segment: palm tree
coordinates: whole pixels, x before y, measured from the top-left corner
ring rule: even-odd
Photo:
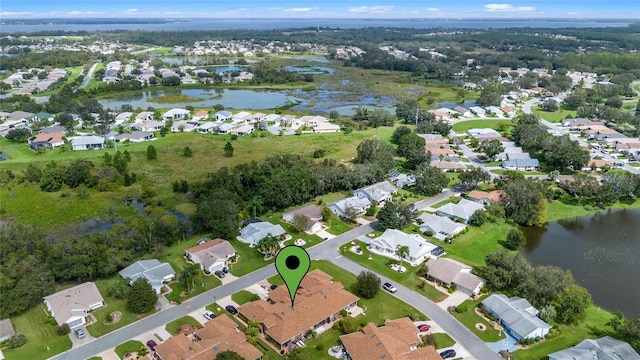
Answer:
[[[399,244],[396,248],[396,250],[395,254],[400,257],[400,268],[402,268],[402,263],[403,257],[409,254],[409,247],[405,245],[406,246],[400,246]]]
[[[179,276],[180,280],[182,280],[185,285],[187,291],[188,293],[191,288],[191,287],[195,287],[195,285],[193,281],[195,277],[197,274],[195,267],[192,265],[188,265],[183,268],[183,270]]]
[[[270,235],[262,239],[258,244],[258,248],[263,254],[275,256],[280,249],[280,238]]]
[[[248,341],[253,344],[257,343],[259,339],[258,337],[260,330],[260,325],[258,322],[254,321],[249,321],[245,333],[247,340]]]

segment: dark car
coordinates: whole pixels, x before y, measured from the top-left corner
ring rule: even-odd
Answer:
[[[150,340],[146,342],[146,345],[153,351],[155,351],[156,346],[157,348],[157,344],[154,340]]]
[[[273,290],[277,288],[278,286],[279,285],[271,284],[270,286],[270,290]]]
[[[456,354],[455,350],[451,349],[444,351],[440,353],[440,356],[444,359],[454,358],[456,355]]]
[[[225,277],[225,273],[223,271],[219,270],[215,271],[214,274],[220,278],[224,278]]]
[[[231,305],[227,305],[225,308],[227,311],[233,315],[236,315],[238,313],[237,309],[233,306]]]
[[[74,331],[74,332],[77,338],[80,339],[84,338],[85,336],[85,335],[84,331],[80,328],[75,330]]]
[[[201,238],[197,243],[197,245],[201,245],[210,241],[212,241],[210,240],[212,239],[204,237],[206,238]]]
[[[425,332],[429,331],[430,327],[431,326],[427,324],[423,324],[418,326],[417,327],[420,332]]]
[[[383,289],[391,293],[394,293],[398,290],[392,284],[387,282],[388,283],[384,283],[382,286]]]

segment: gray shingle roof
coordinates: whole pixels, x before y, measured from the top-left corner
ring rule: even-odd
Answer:
[[[249,243],[255,245],[261,240],[270,235],[273,236],[279,236],[284,234],[287,232],[279,225],[274,225],[268,222],[251,223],[240,231],[240,236]]]
[[[493,294],[481,302],[483,306],[496,315],[501,321],[503,325],[520,338],[524,338],[536,329],[541,328],[550,328],[551,326],[533,314],[537,314],[537,310],[525,299],[517,297],[508,298],[502,294]]]
[[[550,360],[636,360],[640,360],[640,355],[627,343],[607,336],[597,339],[586,339],[575,346],[548,355]]]
[[[468,220],[475,211],[484,209],[483,205],[475,202],[464,199],[462,199],[458,204],[448,203],[436,209],[439,212],[452,216],[466,220]]]
[[[160,261],[156,259],[151,259],[145,260],[138,261],[123,269],[118,273],[125,279],[130,279],[131,283],[141,277],[146,278],[156,291],[161,288],[165,277],[171,276],[175,276],[175,272],[169,263],[160,263]]]

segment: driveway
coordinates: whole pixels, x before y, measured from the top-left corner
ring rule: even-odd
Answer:
[[[497,352],[499,352],[503,350],[506,350],[510,352],[514,352],[520,348],[515,344],[517,344],[517,340],[512,336],[510,334],[506,333],[507,337],[506,339],[501,340],[497,342],[487,342],[487,345]]]
[[[72,348],[86,344],[94,340],[95,338],[90,335],[85,326],[80,326],[82,327],[76,327],[72,329],[68,335],[70,337],[72,344]],[[85,332],[85,337],[81,339],[78,339],[74,332],[77,329],[81,329]]]
[[[323,239],[331,239],[337,236],[328,232],[324,229],[323,229],[315,233],[315,235],[316,235]]]
[[[449,306],[457,306],[461,304],[463,302],[469,299],[468,295],[458,290],[457,290],[451,294],[449,294],[447,298],[442,301],[437,303],[437,305],[441,308],[446,311]]]

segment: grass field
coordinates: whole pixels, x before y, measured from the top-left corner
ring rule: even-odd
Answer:
[[[477,336],[482,340],[486,342],[494,342],[507,337],[504,333],[500,333],[496,330],[485,320],[482,317],[475,313],[475,307],[487,296],[483,296],[475,300],[467,300],[461,304],[467,307],[466,311],[460,313],[454,312],[453,315],[455,317]],[[475,324],[481,323],[485,326],[486,330],[482,331],[476,328]]]
[[[482,120],[473,120],[458,122],[453,125],[452,128],[453,131],[459,134],[466,133],[469,129],[476,128],[485,128],[498,129],[501,125],[501,123],[511,124],[511,119],[496,119],[492,120],[484,119]]]
[[[566,110],[561,108],[554,112],[550,112],[544,111],[536,105],[532,107],[533,113],[539,117],[550,122],[555,123],[560,122],[566,118],[573,118],[577,117],[576,111],[572,110]]]
[[[181,281],[173,282],[169,285],[172,290],[171,294],[166,294],[166,298],[171,301],[185,301],[185,300],[196,296],[223,284],[218,277],[213,274],[204,275],[202,271],[198,270],[194,282],[195,287],[192,287],[191,291],[187,293],[186,285]]]
[[[191,325],[197,328],[201,328],[202,324],[192,317],[187,315],[179,318],[173,321],[168,323],[165,327],[166,331],[173,335],[177,334],[179,331],[181,326],[187,324]]]
[[[389,263],[400,264],[395,260],[372,253],[367,249],[365,243],[358,242],[363,253],[362,255],[358,255],[348,250],[352,246],[350,242],[340,247],[341,253],[346,257],[372,270],[408,287],[435,302],[442,301],[448,296],[422,280],[416,273],[419,267],[414,267],[403,261],[403,266],[408,270],[404,273],[400,273],[390,268]]]
[[[60,336],[56,334],[56,326],[47,323],[48,315],[45,305],[41,304],[11,319],[16,332],[23,334],[27,339],[27,344],[18,349],[9,350],[5,349],[2,351],[6,360],[21,360],[25,359],[34,360],[43,360],[70,349],[72,345],[69,335]]]
[[[485,256],[494,252],[505,250],[499,241],[504,241],[509,230],[512,226],[504,222],[500,222],[496,224],[492,223],[486,223],[480,227],[467,226],[468,231],[456,237],[452,240],[452,244],[440,243],[439,245],[446,249],[447,254],[446,257],[450,257],[454,259],[473,266],[485,266]]]
[[[245,290],[242,290],[238,292],[233,294],[232,293],[231,299],[239,305],[242,305],[248,302],[249,302],[261,299],[258,295]]]
[[[141,342],[134,340],[130,340],[126,342],[115,347],[115,351],[117,355],[118,355],[120,359],[124,359],[126,353],[131,353],[136,352],[142,348],[144,348],[144,346]]]
[[[437,349],[441,349],[453,346],[456,342],[446,333],[435,333],[431,335],[435,343],[435,348]]]

